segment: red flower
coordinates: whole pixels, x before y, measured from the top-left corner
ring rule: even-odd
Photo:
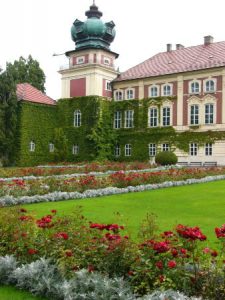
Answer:
[[[134,272],[130,270],[130,272],[129,270],[127,274],[130,276],[134,275]]]
[[[217,238],[225,238],[225,224],[224,224],[220,227],[222,228],[215,228],[215,231]]]
[[[217,257],[218,256],[218,252],[216,250],[212,250],[211,253],[212,258],[213,257]]]
[[[210,253],[211,249],[210,251],[210,248],[207,247],[203,249],[203,253],[208,254],[206,253]]]
[[[67,233],[64,232],[60,232],[56,234],[55,235],[56,238],[61,238],[65,240],[67,240],[69,237]]]
[[[89,265],[88,268],[88,272],[90,273],[94,271],[94,266],[93,265]]]
[[[167,265],[169,268],[175,268],[177,264],[176,263],[176,262],[172,260],[168,262]]]
[[[168,242],[164,241],[166,242],[154,242],[153,247],[154,250],[158,253],[163,253],[167,252],[170,248],[168,244]]]
[[[178,251],[177,250],[173,248],[172,250],[171,248],[171,253],[173,257],[177,257],[178,255]]]
[[[50,211],[52,212],[50,213],[56,214],[57,212],[58,211],[54,209]]]
[[[67,257],[69,257],[73,256],[73,252],[70,250],[66,250],[65,253]]]
[[[22,208],[21,207],[20,212],[25,213],[28,211],[24,208]]]
[[[198,226],[194,227],[188,227],[181,224],[179,224],[178,226],[177,224],[176,230],[181,237],[192,240],[198,240],[202,241],[206,240],[206,236],[202,234],[202,233]]]
[[[163,269],[163,265],[162,261],[159,261],[155,263],[155,266],[159,269]]]
[[[165,231],[165,233],[164,231],[162,235],[165,237],[171,237],[175,234],[171,231]]]
[[[32,218],[29,216],[22,215],[19,219],[19,220],[24,221],[30,220]]]
[[[30,248],[29,250],[28,248],[28,253],[29,255],[33,255],[38,253],[38,250],[37,250]]]
[[[158,277],[161,284],[165,279],[166,278],[162,275],[159,275],[159,277]]]

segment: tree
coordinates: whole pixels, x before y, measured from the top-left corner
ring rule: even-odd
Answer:
[[[15,84],[22,83],[29,83],[40,91],[45,92],[45,86],[44,88],[45,80],[45,75],[43,71],[40,67],[39,62],[33,59],[31,55],[29,55],[27,59],[20,57],[19,60],[15,60],[13,64],[11,63],[7,63],[6,66],[6,70],[7,74],[11,77]]]

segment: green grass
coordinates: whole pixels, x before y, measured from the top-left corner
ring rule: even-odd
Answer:
[[[209,183],[162,189],[137,193],[132,193],[80,200],[74,200],[26,205],[28,209],[36,212],[37,216],[41,216],[50,212],[51,209],[57,209],[60,214],[68,214],[78,205],[83,206],[83,213],[90,221],[107,223],[114,222],[120,222],[115,215],[118,211],[123,217],[122,221],[127,227],[129,232],[135,238],[137,232],[141,221],[144,219],[147,213],[153,213],[157,215],[157,222],[161,230],[171,230],[176,224],[180,223],[191,226],[199,226],[213,244],[216,240],[214,232],[214,228],[225,223],[225,181],[218,181]]]
[[[21,291],[13,287],[9,286],[0,286],[0,299],[3,300],[44,300],[44,298],[37,297],[33,296],[29,293],[27,292]]]

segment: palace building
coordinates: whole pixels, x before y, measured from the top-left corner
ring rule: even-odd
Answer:
[[[73,23],[71,31],[72,39],[75,43],[75,49],[65,53],[69,60],[69,65],[60,69],[62,80],[62,92],[61,99],[56,102],[27,84],[18,85],[18,96],[21,103],[20,146],[18,153],[18,163],[24,165],[54,161],[54,150],[60,147],[60,139],[66,141],[67,145],[65,160],[72,161],[91,160],[101,157],[118,160],[149,160],[153,162],[158,151],[174,151],[178,157],[179,163],[185,165],[225,165],[225,42],[214,42],[212,36],[205,36],[202,44],[186,48],[179,43],[174,50],[171,44],[167,44],[166,51],[159,53],[127,71],[120,73],[115,69],[115,61],[119,54],[111,51],[110,46],[115,37],[115,25],[113,21],[104,23],[101,18],[102,14],[94,2],[85,14],[87,18],[84,22],[77,19]],[[26,127],[28,120],[32,118],[32,126]]]

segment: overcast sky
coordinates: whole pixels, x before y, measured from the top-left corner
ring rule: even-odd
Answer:
[[[107,22],[113,20],[116,25],[116,37],[110,49],[120,55],[117,61],[120,71],[124,71],[159,52],[165,52],[167,43],[172,43],[174,49],[177,42],[187,46],[203,44],[203,36],[212,34],[215,42],[225,40],[225,20],[224,16],[225,6],[224,0],[137,0],[96,0],[96,4],[103,13],[103,21]],[[85,12],[93,2],[92,0],[0,0],[0,65],[4,70],[6,61],[12,62],[22,56],[27,58],[30,53],[34,59],[38,60],[46,75],[46,93],[55,99],[60,98],[61,92],[60,76],[57,72],[60,66],[66,64],[67,60],[64,56],[53,57],[52,53],[61,53],[76,48],[70,37],[70,28],[75,19],[85,20]]]

